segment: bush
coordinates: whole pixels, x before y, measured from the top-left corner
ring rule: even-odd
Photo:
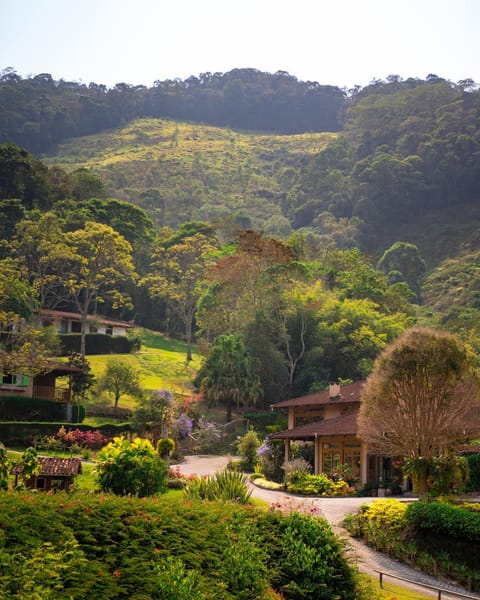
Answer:
[[[252,472],[257,464],[257,451],[261,444],[258,434],[252,429],[251,429],[237,440],[237,449],[242,459],[243,467],[245,471]]]
[[[375,501],[368,505],[363,505],[358,515],[351,515],[345,519],[345,525],[352,535],[363,538],[368,544],[432,575],[450,578],[472,590],[480,591],[480,548],[478,524],[480,523],[480,513],[475,513],[437,502],[428,503],[418,502],[407,505],[396,500]]]
[[[468,454],[466,457],[468,462],[469,472],[469,478],[466,489],[470,492],[473,491],[480,491],[480,454],[476,453],[474,454]]]
[[[186,502],[179,498],[159,497],[143,499],[105,495],[58,494],[3,493],[0,498],[2,589],[5,598],[31,598],[33,590],[41,599],[65,598],[80,600],[90,597],[125,600],[201,598],[216,598],[224,600],[282,598],[293,600],[301,598],[359,600],[353,571],[342,554],[342,545],[324,520],[300,515],[282,516],[278,511],[274,513],[229,502]]]
[[[18,422],[4,423],[0,422],[0,438],[6,446],[26,446],[38,443],[38,441],[49,437],[55,437],[60,427],[68,425],[63,422]],[[96,427],[80,424],[76,424],[76,428],[82,431],[99,431],[104,437],[111,438],[130,432],[132,428],[127,424],[116,425],[112,424],[107,424]]]
[[[86,355],[105,354],[127,354],[132,352],[138,345],[134,339],[130,339],[125,336],[113,336],[105,334],[94,333],[90,333],[85,336],[86,350]],[[62,355],[66,356],[72,353],[76,353],[80,352],[80,348],[81,334],[60,334],[60,338],[62,347]]]
[[[97,481],[102,491],[122,495],[149,496],[166,491],[166,485],[168,474],[168,468],[166,464],[158,455],[150,442],[146,439],[136,438],[131,442],[119,436],[102,449],[98,456],[99,462],[96,467],[97,475]]]
[[[292,474],[286,486],[288,491],[303,495],[328,496],[349,496],[356,495],[356,490],[348,485],[346,481],[341,481],[335,482],[326,475],[322,474],[314,475],[309,473],[296,471]]]
[[[205,478],[196,478],[189,481],[184,490],[184,496],[188,499],[201,499],[212,500],[233,501],[242,504],[246,504],[250,499],[252,492],[249,488],[247,478],[243,473],[239,473],[228,469],[225,469]]]
[[[285,452],[285,448],[282,441],[277,441],[272,440],[266,442],[259,447],[257,451],[257,459],[262,472],[265,476],[266,479],[279,483],[284,482],[284,471],[281,469],[284,462]]]
[[[434,531],[438,534],[454,537],[454,538],[467,539],[476,542],[480,542],[480,513],[476,513],[464,508],[455,507],[449,504],[437,502],[426,503],[422,502],[411,503],[406,512],[406,518],[408,523],[417,529]]]
[[[28,398],[21,396],[0,396],[0,412],[3,421],[29,421],[36,420],[45,422],[48,421],[67,421],[67,405],[54,402],[50,400],[39,398]]]

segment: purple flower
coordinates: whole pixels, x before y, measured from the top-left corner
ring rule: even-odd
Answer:
[[[172,424],[172,429],[176,437],[180,439],[187,437],[192,432],[193,426],[193,421],[186,413],[182,413]]]

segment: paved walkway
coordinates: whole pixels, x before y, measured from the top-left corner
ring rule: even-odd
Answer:
[[[345,541],[349,560],[357,565],[360,571],[379,578],[375,570],[381,571],[420,583],[437,587],[453,592],[462,593],[480,599],[480,595],[473,594],[460,587],[440,581],[430,576],[424,574],[367,546],[357,539],[351,538],[342,526],[342,521],[346,515],[357,511],[362,504],[373,502],[377,498],[304,498],[277,491],[268,490],[252,485],[253,496],[273,505],[289,510],[297,510],[324,517],[331,525],[333,530]],[[233,457],[200,455],[186,457],[184,462],[179,465],[183,474],[209,475],[224,468]],[[387,589],[390,582],[407,587],[425,595],[429,595],[433,598],[438,598],[438,593],[431,591],[420,586],[385,577],[384,584]],[[452,600],[459,598],[455,595],[442,593],[442,600]]]

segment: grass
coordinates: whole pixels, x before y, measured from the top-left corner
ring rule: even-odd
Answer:
[[[423,594],[400,585],[395,584],[384,578],[383,588],[380,587],[378,578],[374,577],[369,577],[373,591],[379,595],[382,600],[431,600],[433,596]]]
[[[186,364],[186,344],[177,340],[171,340],[160,333],[136,327],[132,334],[142,339],[142,346],[140,351],[134,354],[108,355],[89,355],[88,359],[93,373],[97,379],[104,372],[108,362],[113,359],[120,360],[131,365],[138,371],[142,387],[147,391],[165,388],[180,396],[190,396],[193,392],[192,381],[201,362],[201,356],[193,350],[193,360]],[[120,407],[133,409],[136,405],[135,399],[127,396],[122,396],[119,403]],[[104,422],[108,422],[107,418]]]

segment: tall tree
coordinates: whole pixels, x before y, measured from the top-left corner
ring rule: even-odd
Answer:
[[[248,353],[240,336],[231,334],[225,334],[220,336],[214,341],[198,375],[201,389],[207,400],[214,404],[221,403],[225,405],[227,422],[231,422],[232,410],[234,403],[238,408],[254,404],[260,395],[258,368],[255,360]]]
[[[119,287],[135,278],[135,273],[132,260],[132,248],[128,241],[111,227],[99,223],[87,222],[84,228],[67,234],[67,240],[73,252],[70,274],[67,284],[68,290],[81,316],[81,354],[85,356],[85,341],[87,317],[95,303],[110,299],[113,309],[131,306],[130,298]]]
[[[427,480],[434,457],[456,449],[468,434],[479,434],[478,413],[474,419],[471,412],[480,408],[478,377],[475,372],[474,361],[467,348],[454,336],[427,328],[411,328],[385,349],[376,361],[374,371],[368,379],[363,395],[359,421],[359,433],[362,439],[368,443],[370,450],[393,456],[401,456],[406,458],[417,477],[420,497],[425,497],[427,493]]]
[[[203,289],[206,269],[212,264],[215,247],[211,239],[200,232],[192,236],[186,237],[174,244],[162,243],[157,247],[152,260],[152,272],[142,281],[148,288],[151,296],[165,298],[172,310],[178,313],[184,324],[187,347],[187,361],[192,360],[192,347],[194,319],[198,301]]]
[[[54,212],[46,212],[38,220],[24,219],[17,224],[16,233],[12,242],[12,253],[16,260],[19,281],[23,282],[29,294],[24,297],[25,304],[34,321],[38,318],[38,313],[41,308],[53,308],[65,299],[67,292],[65,284],[65,280],[70,277],[68,270],[68,264],[72,257],[72,250],[67,244],[67,238],[62,229],[62,222]]]

